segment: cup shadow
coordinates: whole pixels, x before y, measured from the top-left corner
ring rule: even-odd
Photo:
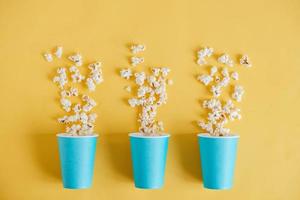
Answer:
[[[131,158],[130,147],[130,143],[129,139],[128,134],[111,134],[103,136],[103,142],[102,144],[105,151],[107,152],[108,156],[108,160],[112,167],[115,172],[122,177],[128,181],[132,181],[133,180],[132,175],[133,177]]]
[[[59,154],[58,149],[57,139],[55,134],[46,134],[42,133],[40,134],[35,134],[31,135],[32,147],[34,161],[38,168],[46,174],[49,178],[50,179],[59,180],[61,179],[60,170]]]
[[[202,183],[201,165],[200,160],[200,155],[197,136],[194,134],[181,134],[179,135],[173,135],[174,143],[176,147],[179,158],[180,165],[187,174],[191,181],[197,181],[195,182],[201,181]]]

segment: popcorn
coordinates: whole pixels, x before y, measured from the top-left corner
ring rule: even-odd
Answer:
[[[103,77],[102,73],[101,64],[100,62],[95,62],[97,63],[93,63],[88,66],[89,70],[90,68],[90,73],[89,77],[97,84],[99,84],[103,82]]]
[[[229,77],[229,73],[227,68],[223,68],[223,71],[222,69],[221,74],[225,77]]]
[[[159,68],[152,68],[152,72],[155,77],[159,76],[161,71],[161,69]]]
[[[134,98],[130,99],[129,98],[128,102],[131,107],[135,107],[135,106],[139,105],[139,103],[138,99]]]
[[[252,65],[248,56],[249,55],[242,55],[242,57],[240,59],[240,64],[244,66],[249,68],[253,66]]]
[[[146,76],[144,72],[139,72],[141,73],[135,73],[136,80],[136,84],[140,85],[139,86],[143,85],[146,78]]]
[[[82,66],[82,56],[78,53],[75,54],[68,57],[68,59],[72,61],[76,66]]]
[[[75,113],[77,113],[81,112],[82,108],[80,103],[79,103],[75,105],[74,105],[72,109]]]
[[[238,86],[238,85],[234,87],[234,93],[233,91],[232,98],[234,99],[238,102],[240,102],[242,99],[243,93],[244,95],[244,90],[242,86]]]
[[[69,70],[72,74],[71,73],[72,82],[74,83],[78,83],[82,82],[85,78],[86,77],[82,75],[79,70],[76,66],[71,66],[69,69]]]
[[[161,68],[161,72],[163,77],[166,77],[169,73],[171,70],[169,68],[165,67],[163,68]]]
[[[145,45],[137,44],[139,45],[132,45],[130,48],[132,53],[135,54],[145,51],[146,48]]]
[[[86,84],[88,88],[89,91],[95,91],[96,87],[96,86],[92,78],[87,78],[86,80]]]
[[[218,62],[229,66],[232,67],[233,67],[233,61],[228,54],[224,54],[222,55],[218,58]]]
[[[239,76],[238,72],[234,72],[231,74],[231,78],[234,80],[239,80]]]
[[[210,76],[214,76],[218,71],[218,68],[216,66],[212,66],[210,72]]]
[[[124,69],[120,71],[120,73],[121,77],[127,79],[127,80],[130,79],[131,75],[132,77],[132,71],[129,69]]]
[[[54,53],[56,57],[60,59],[62,56],[63,51],[63,47],[62,46],[58,46],[55,51]]]
[[[45,53],[44,55],[44,59],[45,58],[47,62],[52,62],[53,60],[52,54],[49,53]]]
[[[62,89],[63,89],[65,85],[66,85],[68,81],[67,78],[66,69],[64,68],[58,68],[57,73],[58,75],[53,78],[53,82],[56,83],[58,83],[59,88]]]
[[[71,108],[71,101],[65,98],[61,98],[60,102],[62,106],[62,107],[66,112],[70,112]]]
[[[211,88],[211,91],[213,95],[213,97],[219,97],[221,94],[221,87],[217,85],[213,85]]]
[[[197,79],[197,80],[201,81],[204,85],[208,85],[213,79],[211,76],[203,74],[203,75],[198,76]]]
[[[66,124],[71,124],[68,126],[66,126],[65,134],[73,136],[80,135],[89,135],[94,134],[94,124],[96,120],[97,116],[95,113],[88,113],[96,106],[96,102],[91,98],[85,94],[81,95],[81,100],[85,103],[82,106],[80,102],[73,105],[69,98],[76,97],[80,96],[78,88],[71,86],[67,90],[65,87],[68,82],[67,69],[63,67],[57,68],[57,75],[53,78],[53,82],[58,84],[59,88],[61,89],[60,94],[60,103],[63,109],[67,112],[71,113],[70,115],[66,115],[57,119],[59,123]],[[100,62],[91,63],[87,66],[90,72],[87,79],[79,72],[78,66],[82,66],[82,56],[78,53],[68,57],[68,59],[72,61],[75,65],[70,66],[68,70],[73,83],[79,83],[86,79],[86,83],[90,91],[95,90],[96,84],[99,84],[103,82],[103,76]],[[57,58],[61,58],[63,54],[63,47],[59,46],[55,49],[54,54]],[[53,60],[52,54],[45,54],[45,59],[49,62]]]
[[[58,122],[64,124],[68,123],[68,116],[65,116],[61,118],[58,118]]]
[[[144,62],[144,58],[140,57],[133,56],[132,58],[131,56],[131,64],[132,66],[136,66]]]
[[[241,119],[240,109],[236,107],[231,99],[224,101],[220,101],[219,98],[221,95],[221,90],[229,85],[231,80],[239,80],[239,74],[236,72],[229,73],[228,68],[224,66],[221,71],[221,76],[217,75],[218,71],[218,67],[212,66],[209,74],[202,74],[196,78],[206,86],[208,86],[214,79],[215,85],[209,86],[212,93],[212,98],[207,100],[203,100],[203,108],[208,109],[207,122],[203,121],[198,121],[198,126],[204,130],[208,133],[213,136],[225,136],[230,134],[230,129],[225,127],[228,122]],[[230,97],[238,102],[240,102],[244,93],[244,90],[242,86],[236,85],[234,87],[234,91]],[[228,54],[222,54],[217,60],[218,62],[226,65],[232,67],[233,65],[233,61]],[[198,64],[207,64],[205,57],[211,54],[206,51],[198,52]],[[252,66],[247,55],[244,55],[239,62],[247,67]]]
[[[197,58],[198,56],[197,63],[197,64],[202,65],[207,64],[206,59],[205,61],[205,57],[210,57],[213,53],[214,52],[213,48],[210,48],[206,47],[202,49],[197,52]]]

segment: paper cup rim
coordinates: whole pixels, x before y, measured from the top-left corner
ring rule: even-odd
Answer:
[[[228,139],[235,138],[239,138],[241,137],[237,134],[232,134],[225,136],[211,136],[210,134],[206,133],[200,133],[196,135],[199,137],[207,138],[222,139]]]
[[[140,133],[138,132],[133,132],[135,133],[131,133],[127,134],[130,136],[128,137],[144,138],[150,138],[148,139],[153,138],[161,138],[170,137],[170,134],[166,133],[164,133],[161,135],[149,135],[151,136],[144,135],[140,135]]]
[[[88,135],[79,135],[77,136],[67,135],[64,133],[60,133],[55,135],[58,137],[71,138],[89,138],[98,137],[99,135],[98,134]]]

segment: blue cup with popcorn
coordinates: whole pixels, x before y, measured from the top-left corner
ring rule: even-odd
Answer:
[[[64,188],[69,189],[84,189],[92,187],[94,168],[94,164],[96,149],[98,135],[94,134],[92,135],[76,136],[72,136],[65,134],[57,134],[59,150],[60,161],[61,165],[61,172],[63,183]]]
[[[133,169],[135,187],[141,189],[158,189],[163,187],[164,183],[165,172],[167,152],[168,148],[168,142],[170,135],[166,134],[149,136],[150,135],[145,135],[138,133],[131,133],[130,135],[131,154]]]
[[[227,189],[231,189],[233,185],[234,173],[235,165],[236,161],[237,147],[239,136],[234,134],[223,136],[213,136],[209,134],[198,134],[198,140],[199,144],[202,173],[204,187],[208,189],[222,190]]]

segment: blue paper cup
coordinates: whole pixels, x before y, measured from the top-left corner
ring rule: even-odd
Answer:
[[[168,146],[169,135],[168,134],[160,136],[142,136],[134,133],[129,134],[130,138],[131,150],[131,154],[133,166],[134,182],[136,188],[145,189],[158,189],[164,186],[164,180],[166,161]]]
[[[198,134],[198,140],[200,148],[200,153],[202,172],[204,187],[208,189],[213,189],[217,190],[230,189],[233,185],[233,181],[235,165],[237,149],[237,145],[239,137],[238,135],[234,135],[218,137],[211,136],[207,134]]]
[[[84,136],[69,136],[62,134],[57,134],[58,139],[61,168],[63,183],[64,188],[71,189],[81,189],[90,188],[92,185],[94,167],[94,163],[96,148],[97,139],[98,135]]]

